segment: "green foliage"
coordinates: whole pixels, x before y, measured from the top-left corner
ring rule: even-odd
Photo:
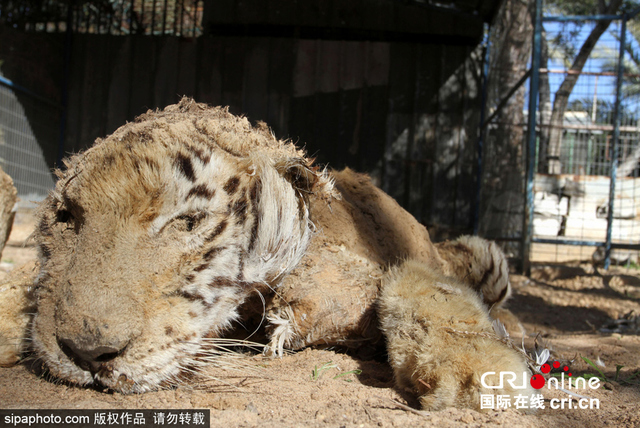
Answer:
[[[610,3],[596,0],[548,0],[544,2],[545,13],[549,14],[558,15],[590,15],[601,14],[605,12],[604,8]],[[636,0],[624,0],[620,8],[619,13],[625,13],[630,12],[640,7],[640,1]]]
[[[625,44],[625,55],[622,64],[624,76],[622,90],[625,97],[640,95],[640,53],[636,48],[640,43],[640,22],[636,20],[632,20],[627,23],[627,29],[631,36],[635,39],[636,43],[634,45],[633,41],[628,40],[629,36],[627,34],[627,40]],[[618,64],[617,57],[617,51],[613,56],[617,59],[611,59],[605,62],[602,67],[602,71],[617,73]],[[617,33],[611,33],[619,42],[621,36]]]
[[[598,375],[590,374],[586,374],[579,376],[584,378],[589,379],[594,377],[598,379],[603,382],[614,381],[622,384],[633,385],[640,385],[637,379],[640,375],[640,370],[637,370],[628,377],[623,380],[620,376],[621,369],[625,366],[617,364],[615,376],[611,379],[606,376],[595,363],[594,363],[589,359],[587,357],[581,356],[583,360],[597,371]]]
[[[578,42],[583,32],[584,27],[593,23],[593,21],[573,21],[559,24],[562,28],[551,38],[547,40],[549,44],[549,57],[562,61],[567,68],[570,66],[577,54],[580,47]],[[606,13],[606,7],[608,3],[595,0],[549,0],[544,3],[544,12],[546,16],[557,15],[596,15]],[[621,6],[616,13],[621,14],[640,8],[640,0],[624,0]],[[640,28],[635,21],[630,21],[629,26],[630,32],[632,26]],[[640,40],[637,36],[636,40]]]
[[[589,377],[587,378],[596,377],[602,381],[606,381],[607,379],[605,375],[600,369],[597,365],[587,358],[588,357],[581,356],[581,357],[585,362],[591,366],[598,372],[599,376],[593,375],[589,375]],[[585,377],[588,375],[584,375]]]
[[[319,367],[317,365],[312,372],[311,376],[311,380],[316,381],[320,378],[323,373],[328,370],[334,368],[338,368],[336,367],[338,366],[331,361],[324,363]]]
[[[640,270],[640,264],[631,260],[624,266],[631,269]]]
[[[613,124],[612,119],[614,115],[615,104],[613,101],[598,99],[596,105],[596,115],[595,124]],[[572,99],[567,106],[567,111],[581,112],[582,111],[587,112],[591,116],[593,109],[593,99],[591,98]],[[632,123],[636,123],[640,118],[636,110],[624,104],[621,104],[620,109],[620,118],[622,124]]]
[[[362,373],[362,370],[356,369],[357,370],[346,371],[348,372],[341,373],[333,377],[335,378],[332,379],[337,379],[345,376],[351,374],[358,375]],[[354,380],[347,378],[342,379],[347,382],[351,382]]]
[[[324,363],[319,367],[317,365],[312,371],[311,380],[316,381],[321,377],[323,373],[331,369],[338,368],[338,366],[331,361]],[[344,378],[342,379],[347,382],[352,382],[353,380],[345,377],[351,374],[358,375],[362,373],[362,371],[357,369],[337,374],[332,379]]]

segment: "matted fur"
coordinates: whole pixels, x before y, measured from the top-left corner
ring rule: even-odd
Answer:
[[[202,358],[214,339],[226,334],[244,338],[263,326],[252,338],[262,338],[274,354],[311,345],[342,345],[356,347],[382,340],[375,305],[384,271],[402,260],[413,259],[432,270],[464,280],[478,277],[464,285],[479,290],[488,304],[503,299],[503,257],[487,241],[477,241],[464,250],[433,245],[425,228],[365,176],[347,169],[338,173],[320,170],[292,144],[276,139],[264,124],[253,128],[246,119],[231,115],[225,108],[211,108],[186,98],[177,105],[141,116],[84,152],[68,159],[54,191],[41,205],[36,236],[40,259],[34,294],[24,295],[23,306],[14,311],[24,330],[33,295],[37,309],[28,329],[21,335],[53,377],[83,385],[93,384],[124,393],[141,392],[174,385],[210,360]],[[22,344],[5,357],[12,363]],[[487,307],[482,306],[477,315],[487,317]],[[0,290],[0,302],[10,296]],[[0,322],[0,332],[6,331],[6,323]],[[444,305],[442,311],[458,309]],[[458,269],[457,259],[466,261]]]
[[[464,407],[480,410],[481,394],[512,395],[522,394],[528,397],[534,392],[529,383],[530,373],[523,356],[500,341],[494,332],[486,308],[478,294],[463,283],[436,271],[423,263],[409,260],[392,270],[384,277],[378,305],[381,327],[387,340],[387,348],[398,386],[412,391],[417,394],[424,410],[438,410],[448,407]],[[503,389],[489,389],[482,386],[481,377],[484,373],[507,371],[525,375],[526,389],[512,389],[507,382]],[[499,385],[499,375],[488,375],[486,380],[489,385]]]
[[[310,192],[323,199],[332,196],[332,182],[292,145],[276,140],[265,127],[253,129],[248,121],[219,108],[208,108],[185,98],[178,106],[170,106],[162,112],[147,113],[83,153],[69,159],[55,189],[41,207],[35,239],[39,245],[41,266],[36,290],[38,306],[31,333],[34,349],[54,376],[81,384],[98,383],[123,392],[141,392],[155,388],[190,368],[206,336],[218,336],[239,316],[238,309],[250,293],[272,290],[296,266],[308,246],[312,226],[308,217],[307,197]]]

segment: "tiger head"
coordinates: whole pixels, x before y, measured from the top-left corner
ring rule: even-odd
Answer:
[[[41,206],[35,238],[38,245],[41,269],[36,284],[37,310],[31,326],[32,348],[53,376],[82,386],[91,384],[126,393],[143,392],[172,384],[196,366],[208,338],[220,336],[238,317],[238,307],[251,293],[262,293],[274,287],[295,267],[305,251],[312,233],[308,209],[308,195],[331,195],[333,183],[292,145],[276,139],[265,126],[252,127],[248,121],[220,108],[210,108],[186,98],[178,104],[157,112],[148,112],[84,152],[65,161],[66,170],[61,172],[55,189]]]

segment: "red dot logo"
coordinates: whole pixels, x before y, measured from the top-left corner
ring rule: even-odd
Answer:
[[[549,364],[545,363],[540,367],[540,371],[545,374],[548,374],[551,370],[551,368]]]
[[[553,367],[557,369],[558,368],[560,367],[560,363],[558,361],[554,361],[556,362],[553,362]]]
[[[545,380],[543,376],[538,374],[531,376],[530,382],[531,386],[535,389],[541,389],[545,384]]]

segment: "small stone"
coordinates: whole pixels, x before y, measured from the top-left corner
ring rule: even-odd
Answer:
[[[468,413],[460,418],[460,421],[468,424],[473,422],[474,421],[474,417]]]

